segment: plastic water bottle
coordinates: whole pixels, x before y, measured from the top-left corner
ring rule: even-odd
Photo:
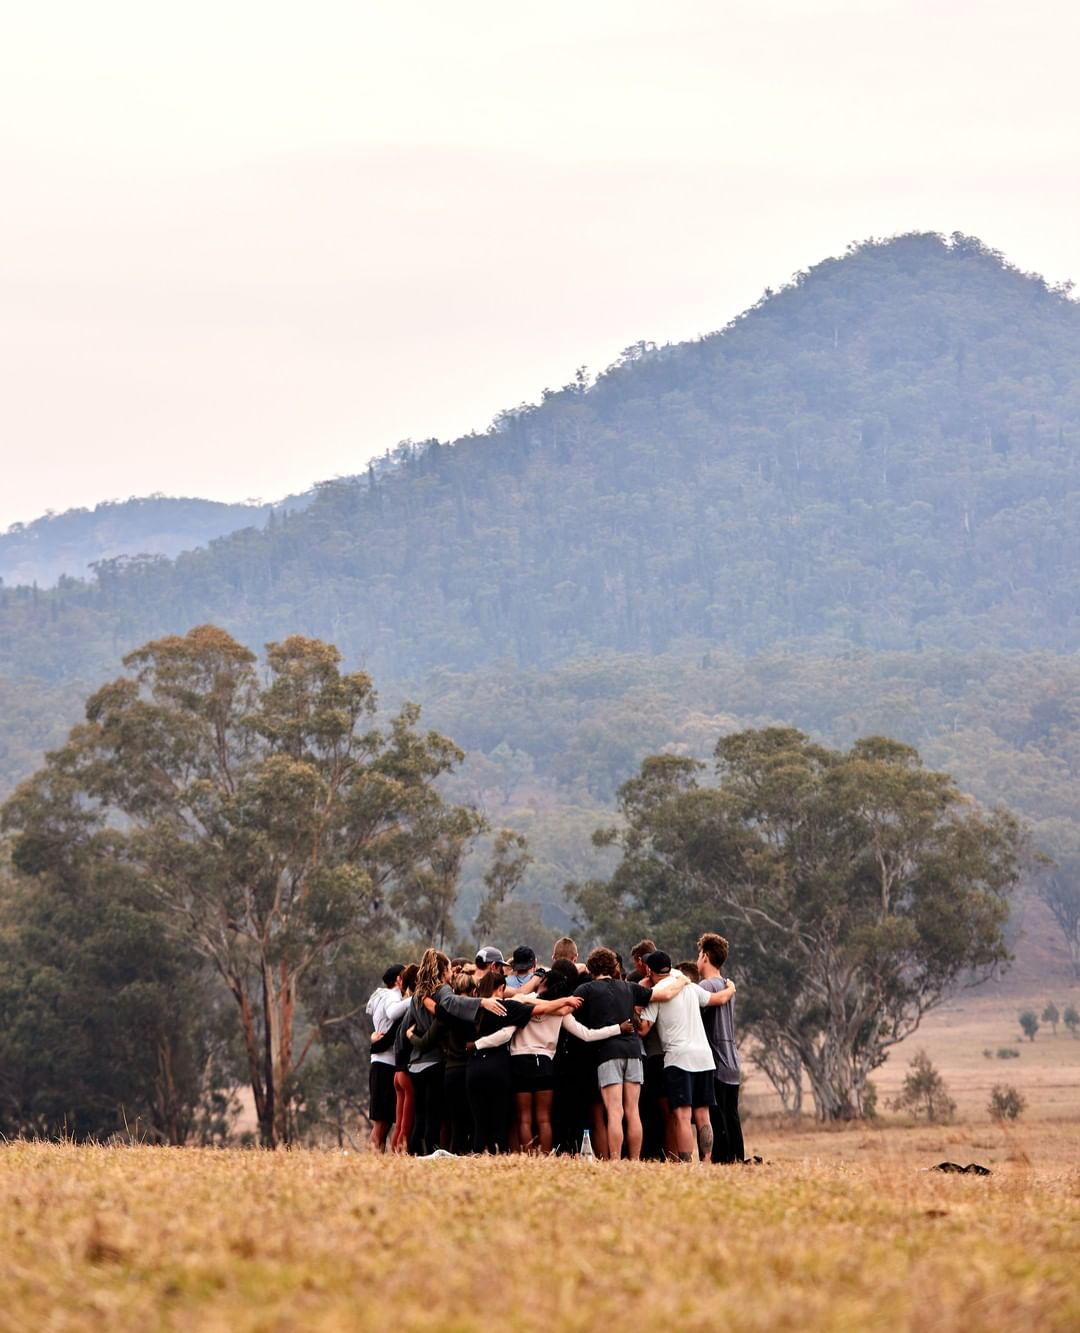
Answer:
[[[583,1132],[580,1154],[580,1158],[592,1164],[597,1160],[591,1142],[590,1130],[586,1128]]]

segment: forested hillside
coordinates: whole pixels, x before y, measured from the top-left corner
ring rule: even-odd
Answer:
[[[1080,640],[1080,381],[1080,309],[1064,293],[1013,269],[975,240],[918,235],[865,245],[800,275],[718,334],[674,347],[637,346],[589,386],[585,379],[501,416],[488,433],[446,445],[433,442],[370,487],[358,481],[324,485],[310,508],[180,557],[100,570],[91,583],[68,583],[44,597],[7,589],[0,600],[0,642],[4,670],[58,679],[92,661],[103,666],[148,635],[209,619],[256,643],[290,628],[330,638],[385,678],[440,664],[463,670],[501,660],[538,667],[595,649],[655,653],[675,646],[722,645],[753,653],[774,644],[1052,648],[1071,652]]]
[[[178,498],[157,495],[100,503],[92,509],[77,509],[47,514],[29,523],[15,523],[0,535],[0,584],[52,586],[64,575],[74,578],[91,577],[95,562],[133,555],[155,555],[171,557],[246,526],[262,526],[273,509],[301,509],[311,498],[307,495],[292,496],[274,505],[251,502],[229,504],[194,498]]]
[[[321,485],[304,511],[278,514],[171,561],[160,557],[103,563],[89,582],[63,578],[56,589],[0,588],[0,788],[9,789],[63,733],[89,689],[117,672],[121,655],[151,637],[212,621],[252,646],[296,632],[326,638],[371,671],[387,703],[410,696],[469,752],[455,792],[529,833],[536,858],[522,895],[556,910],[564,881],[598,869],[587,835],[645,754],[665,747],[704,757],[724,732],[774,721],[790,722],[839,745],[876,730],[914,743],[985,801],[1005,800],[1033,821],[1069,876],[1079,871],[1080,681],[1072,656],[1080,642],[1080,306],[971,238],[915,235],[862,245],[797,277],[718,333],[677,347],[633,346],[610,368],[501,415],[486,434],[407,448],[361,477]],[[480,894],[479,872],[468,870],[464,908]]]

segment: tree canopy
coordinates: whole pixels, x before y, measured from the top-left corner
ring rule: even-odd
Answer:
[[[741,1017],[759,1037],[771,1063],[805,1069],[821,1119],[860,1115],[868,1076],[953,988],[989,977],[1008,957],[1004,936],[1009,895],[1019,876],[1024,839],[1014,819],[1002,810],[986,815],[944,774],[926,769],[913,749],[880,737],[861,738],[847,751],[828,750],[793,728],[767,728],[728,735],[716,745],[716,783],[700,782],[701,762],[672,755],[651,757],[618,794],[623,825],[597,834],[622,854],[612,878],[581,885],[576,892],[581,907],[604,936],[620,939],[648,925],[655,936],[688,948],[698,932],[719,922],[738,935],[740,974],[747,984]]]
[[[79,848],[86,863],[128,875],[157,902],[175,937],[213,967],[235,1002],[262,1141],[271,1146],[293,1137],[305,1060],[326,1031],[349,1021],[364,999],[355,994],[364,955],[384,941],[398,915],[417,920],[421,904],[437,900],[440,922],[450,913],[463,850],[485,824],[475,811],[443,802],[434,783],[461,759],[461,751],[439,733],[418,731],[419,709],[407,704],[383,729],[374,724],[375,696],[369,675],[341,672],[335,647],[296,636],[267,646],[265,683],[257,673],[254,654],[217,628],[205,627],[152,642],[127,657],[128,674],[99,689],[87,702],[86,720],[5,805],[4,822],[14,832],[13,865],[28,878],[54,876]]]

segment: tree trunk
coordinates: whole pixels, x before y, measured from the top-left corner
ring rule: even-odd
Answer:
[[[278,1076],[277,1009],[275,1001],[272,969],[264,957],[261,974],[264,1024],[263,1059],[263,1080],[266,1091],[264,1114],[260,1127],[263,1146],[272,1149],[278,1147],[279,1101],[280,1080]]]
[[[264,1146],[271,1147],[276,1146],[267,1140],[268,1120],[268,1108],[272,1106],[272,1095],[268,1097],[267,1085],[264,1078],[265,1067],[258,1043],[253,1010],[248,996],[238,975],[229,975],[228,985],[240,1008],[243,1035],[248,1064],[250,1085],[252,1089],[254,1108],[260,1132],[260,1139]]]
[[[186,1138],[186,1124],[181,1121],[180,1102],[176,1087],[172,1046],[167,1039],[159,1043],[158,1052],[157,1099],[159,1113],[159,1127],[170,1146],[180,1146]]]
[[[820,1049],[812,1052],[803,1051],[803,1060],[809,1076],[817,1118],[824,1122],[850,1121],[861,1118],[859,1089],[856,1085],[854,1062],[849,1053],[839,1051],[826,1040]]]

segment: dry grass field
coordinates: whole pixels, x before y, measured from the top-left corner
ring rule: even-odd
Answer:
[[[0,1329],[22,1333],[70,1330],[204,1330],[225,1333],[326,1333],[351,1330],[593,1329],[603,1322],[704,1330],[1069,1329],[1080,1327],[1080,1126],[1046,1126],[1025,1141],[990,1130],[757,1133],[751,1143],[769,1159],[763,1167],[588,1164],[572,1160],[400,1160],[310,1151],[279,1153],[10,1144],[0,1149]],[[996,1156],[993,1177],[944,1176],[920,1170],[943,1153],[959,1158]]]

